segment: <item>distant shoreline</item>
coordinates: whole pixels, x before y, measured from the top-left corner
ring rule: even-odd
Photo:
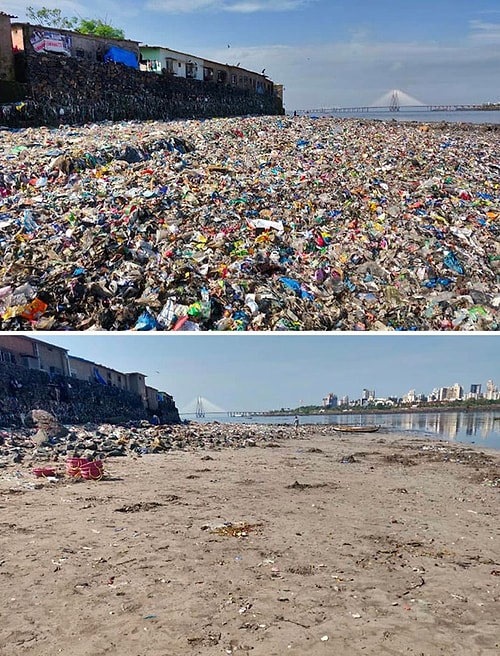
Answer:
[[[295,116],[293,110],[286,110],[286,115],[291,118],[302,119],[331,119],[341,121],[361,121],[370,123],[391,122],[410,124],[426,125],[430,128],[439,128],[447,125],[462,129],[472,129],[477,128],[491,130],[500,129],[500,124],[498,120],[500,109],[491,110],[485,109],[447,111],[435,110],[390,112],[385,110],[379,111],[357,112],[333,112],[326,109],[315,111],[309,110],[298,110]]]
[[[295,411],[254,413],[260,416],[289,416],[293,415],[304,416],[319,416],[317,415],[327,416],[331,415],[336,416],[347,416],[367,414],[412,414],[427,413],[462,412],[467,412],[498,413],[500,417],[500,402],[488,407],[466,407],[448,406],[430,407],[378,409],[378,408],[361,409],[349,411],[335,410],[329,410],[313,412],[305,412]]]

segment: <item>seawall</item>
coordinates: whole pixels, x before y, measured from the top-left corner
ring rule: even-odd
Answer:
[[[16,58],[16,77],[21,83],[24,97],[21,102],[0,106],[0,123],[6,127],[55,126],[62,124],[80,124],[104,121],[198,119],[251,115],[283,115],[284,111],[281,100],[276,96],[237,88],[227,85],[175,77],[167,74],[158,74],[136,70],[121,64],[82,61],[54,54],[33,54],[17,53]]]
[[[159,408],[152,411],[145,408],[139,395],[118,388],[61,376],[50,377],[47,373],[10,364],[2,363],[0,367],[0,427],[18,427],[22,425],[24,416],[33,409],[41,409],[49,411],[57,417],[61,423],[97,423],[101,422],[114,423],[138,420],[149,420],[155,413],[162,423],[175,424],[181,421],[174,401],[165,400],[159,403]]]

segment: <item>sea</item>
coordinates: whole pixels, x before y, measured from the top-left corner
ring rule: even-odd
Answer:
[[[423,437],[451,442],[479,445],[488,448],[500,450],[500,409],[495,412],[455,411],[437,412],[361,413],[350,412],[343,414],[323,414],[299,416],[300,425],[377,425],[381,427],[381,432],[398,433],[411,437]],[[244,417],[230,417],[221,413],[214,413],[195,419],[192,415],[180,418],[202,422],[210,422],[248,424],[252,425],[259,424],[273,425],[286,424],[293,425],[294,415],[269,416],[255,415]]]
[[[326,110],[305,113],[302,111],[298,114],[302,116],[319,117],[328,116],[332,118],[348,118],[356,120],[407,121],[415,121],[424,123],[439,122],[459,123],[482,124],[500,124],[500,110],[471,111],[463,110],[454,111],[406,110],[402,108],[397,112],[391,112],[388,110],[375,110],[367,112],[338,112],[330,113]],[[293,115],[293,112],[288,112],[289,115]]]

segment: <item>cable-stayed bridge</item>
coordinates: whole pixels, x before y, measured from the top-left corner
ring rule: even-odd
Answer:
[[[203,418],[207,416],[223,415],[233,417],[247,417],[266,413],[245,410],[243,411],[233,411],[225,409],[219,406],[202,396],[198,396],[183,408],[178,410],[181,416],[193,416],[197,418]]]
[[[364,105],[348,107],[338,107],[304,110],[300,110],[296,113],[303,115],[317,114],[352,113],[363,113],[379,111],[398,112],[402,110],[423,111],[449,111],[472,110],[480,108],[479,104],[427,104],[419,100],[399,89],[394,89],[385,93],[368,105]]]

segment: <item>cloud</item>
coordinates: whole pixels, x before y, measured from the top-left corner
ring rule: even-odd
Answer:
[[[239,1],[231,3],[227,3],[227,11],[246,13],[271,11],[276,12],[291,11],[302,8],[308,4],[311,4],[305,0],[256,0],[247,2]]]
[[[491,42],[500,43],[500,23],[485,22],[477,19],[469,22],[471,32],[469,37],[472,42]]]
[[[171,14],[192,13],[201,11],[218,12],[248,13],[265,12],[280,12],[291,11],[303,8],[318,0],[149,0],[146,5],[147,9]]]
[[[26,6],[32,6],[35,11],[37,11],[44,7],[51,9],[58,8],[61,12],[62,16],[69,18],[73,17],[82,18],[99,18],[115,26],[119,27],[124,18],[136,16],[140,11],[127,3],[123,3],[118,0],[101,0],[94,8],[94,2],[90,7],[88,2],[75,0],[58,0],[56,8],[56,3],[51,1],[45,2],[42,0],[38,2],[30,2],[29,0],[20,8],[21,0],[11,0],[4,3],[2,10],[9,14],[16,16],[21,22],[25,21],[34,22],[26,17]]]
[[[390,69],[393,71],[400,71],[404,67],[403,63],[399,61],[394,61],[390,67]]]
[[[7,0],[6,2],[2,2],[2,6],[1,10],[8,14],[15,16],[21,21],[26,20],[26,6],[32,6],[36,12],[43,7],[46,6],[53,9],[52,2],[27,2],[21,6],[21,2],[18,0]],[[57,8],[61,10],[62,15],[68,17],[86,12],[84,4],[73,0],[61,0],[57,2]]]
[[[297,46],[279,45],[232,48],[232,57],[245,68],[256,71],[266,68],[266,72],[273,81],[284,85],[284,98],[287,109],[315,109],[336,107],[373,105],[376,99],[391,89],[400,89],[425,104],[455,104],[495,101],[500,85],[500,52],[495,48],[483,48],[480,44],[467,42],[451,46],[438,43],[360,42],[357,38],[351,42],[338,42]],[[215,61],[225,61],[227,54],[221,49],[206,52],[207,57]]]

